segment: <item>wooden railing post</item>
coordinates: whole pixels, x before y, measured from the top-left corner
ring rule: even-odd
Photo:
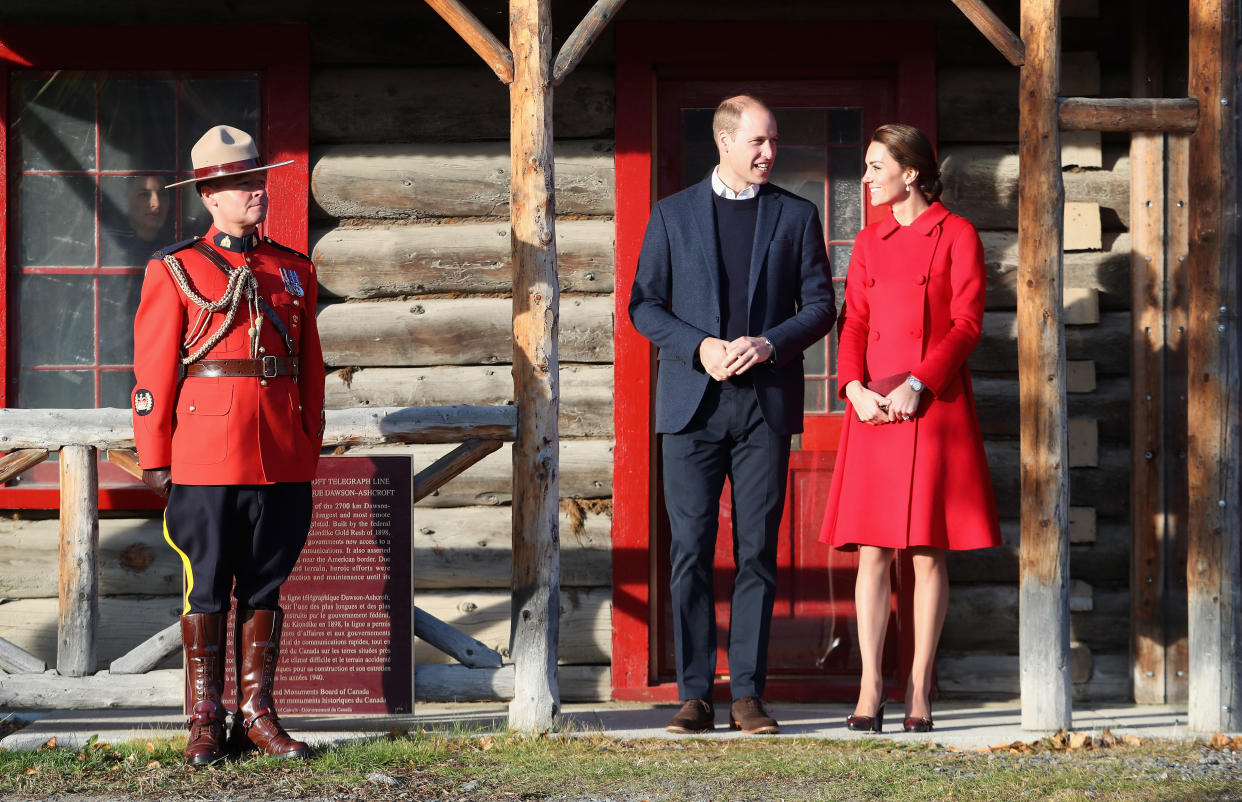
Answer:
[[[511,224],[514,273],[513,310],[515,399],[518,411],[517,439],[513,448],[513,565],[511,655],[515,665],[515,694],[510,706],[509,725],[517,730],[548,731],[554,724],[560,708],[557,670],[560,585],[559,540],[559,360],[557,339],[559,308],[554,222],[550,0],[510,0],[510,47],[514,62],[514,80],[510,87],[511,131]]]
[[[65,446],[60,452],[59,604],[57,670],[61,675],[79,677],[93,673],[96,666],[96,647],[98,623],[98,465],[96,448],[84,446]]]
[[[1021,0],[1021,32],[1026,60],[1020,71],[1019,285],[1017,317],[1020,391],[1021,507],[1019,645],[1020,661],[1021,721],[1023,729],[1052,730],[1070,726],[1072,689],[1070,676],[1068,566],[1068,425],[1065,382],[1066,350],[1063,317],[1063,224],[1064,190],[1060,166],[1057,94],[1060,80],[1060,0]]]

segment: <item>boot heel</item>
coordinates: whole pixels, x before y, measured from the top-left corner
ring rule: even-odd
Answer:
[[[864,716],[852,715],[846,718],[846,728],[852,731],[876,733],[882,732],[884,714],[887,700],[881,702],[874,716]]]

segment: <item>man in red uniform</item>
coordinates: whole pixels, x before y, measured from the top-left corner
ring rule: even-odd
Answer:
[[[204,766],[222,758],[226,752],[222,694],[229,593],[236,598],[234,655],[238,701],[229,747],[287,757],[307,757],[308,745],[290,738],[278,721],[272,696],[282,620],[278,594],[305,544],[311,519],[311,489],[322,441],[325,373],[315,319],[317,280],[309,258],[256,233],[267,213],[266,171],[290,162],[263,165],[250,135],[223,124],[210,129],[191,150],[195,177],[169,187],[193,182],[214,223],[206,234],[155,252],[147,267],[135,325],[135,388],[132,395],[134,430],[144,482],[168,501],[164,522],[165,539],[182,557],[187,578],[181,627],[185,652],[190,736],[185,752],[187,763]]]

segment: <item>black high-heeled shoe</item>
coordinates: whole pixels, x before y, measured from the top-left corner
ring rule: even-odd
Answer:
[[[903,723],[903,728],[905,732],[925,733],[933,731],[933,721],[931,717],[905,717]]]
[[[847,729],[852,731],[878,733],[882,732],[882,727],[885,707],[887,703],[887,700],[881,702],[874,716],[867,716],[851,715],[847,717],[846,722]]]

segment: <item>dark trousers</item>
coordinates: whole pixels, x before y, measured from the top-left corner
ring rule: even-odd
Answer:
[[[230,608],[229,595],[231,589],[240,608],[279,609],[279,588],[292,572],[307,538],[312,514],[311,484],[307,481],[264,485],[172,485],[164,520],[165,539],[183,558],[187,588],[183,613],[227,613]]]
[[[763,419],[753,387],[713,382],[689,426],[679,433],[662,435],[664,498],[671,526],[670,583],[679,692],[680,699],[710,699],[716,670],[717,637],[712,569],[718,525],[719,502],[726,476],[731,482],[735,572],[728,643],[729,674],[733,699],[763,694],[766,678],[767,650],[775,591],[778,530],[783,510],[791,437],[773,432]]]

